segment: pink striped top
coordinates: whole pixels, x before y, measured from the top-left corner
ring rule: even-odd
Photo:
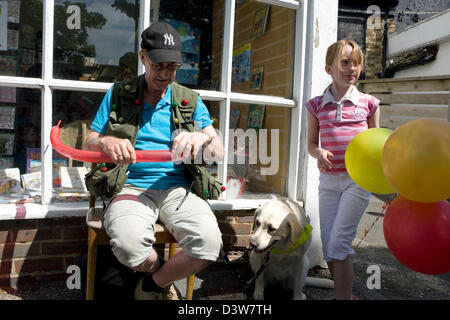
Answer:
[[[323,95],[314,97],[306,103],[306,107],[318,121],[319,125],[320,139],[320,147],[329,151],[335,155],[329,159],[332,164],[332,168],[326,170],[326,173],[333,174],[346,173],[345,162],[345,153],[347,146],[354,136],[368,128],[368,124],[367,119],[373,115],[378,107],[380,101],[375,97],[359,92],[354,85],[349,96],[343,98],[341,103],[336,102],[329,89]]]

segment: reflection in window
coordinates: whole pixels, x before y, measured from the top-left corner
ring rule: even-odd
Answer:
[[[273,193],[282,195],[286,193],[288,151],[289,147],[289,132],[291,113],[291,109],[263,105],[235,103],[231,105],[229,143],[228,156],[227,199],[244,198],[264,198],[266,193]]]
[[[41,77],[42,61],[42,18],[43,6],[41,0],[28,0],[25,2],[18,0],[11,0],[7,1],[0,1],[0,75],[4,76]]]
[[[55,0],[54,52],[54,77],[62,79],[111,82],[132,78],[137,75],[137,62],[140,39],[138,34],[139,16],[139,1],[130,2],[122,0],[101,0],[97,1],[83,0],[75,2]]]
[[[0,203],[10,203],[40,201],[40,171],[41,167],[40,156],[40,137],[41,91],[34,89],[24,89],[9,87],[0,87]]]

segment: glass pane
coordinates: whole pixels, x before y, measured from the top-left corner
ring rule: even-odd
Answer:
[[[202,89],[217,90],[221,69],[221,60],[223,28],[224,6],[223,1],[219,0],[190,0],[186,1],[167,0],[163,1],[152,1],[152,19],[166,21],[177,29],[181,36],[182,44],[183,65],[177,72],[176,82],[191,88]]]
[[[227,199],[244,198],[263,198],[270,194],[286,195],[286,191],[289,142],[289,133],[291,113],[291,109],[271,106],[240,104],[235,103],[231,105],[229,146],[228,153],[228,174]]]
[[[53,98],[53,126],[61,120],[62,125],[60,137],[62,142],[67,146],[78,149],[82,149],[82,143],[89,131],[90,125],[103,98],[106,93],[67,91],[54,91]],[[84,184],[84,175],[91,169],[91,163],[78,161],[66,158],[54,152],[53,157],[53,165],[54,169],[53,174],[54,201],[71,201],[84,200],[88,198],[88,194]]]
[[[292,98],[292,78],[294,43],[295,19],[295,10],[269,5],[256,1],[249,0],[236,5],[233,51],[233,59],[232,92],[259,94]]]
[[[25,2],[18,0],[9,0],[5,1],[0,1],[0,75],[4,76],[41,77],[42,67],[42,24],[43,8],[42,1],[38,0],[29,0]]]
[[[8,87],[0,87],[0,203],[11,203],[40,201],[40,139],[41,91],[33,89],[23,89]]]
[[[211,101],[207,101],[203,100],[208,109],[211,119],[214,121],[212,125],[216,131],[216,132],[220,137],[224,136],[219,132],[220,110],[220,106],[219,102]],[[218,163],[215,162],[210,164],[209,165],[207,161],[207,167],[209,171],[213,176],[218,177]],[[206,158],[206,154],[204,153],[205,156],[204,159]]]
[[[55,0],[54,51],[54,77],[61,79],[112,82],[129,78],[137,75],[137,63],[140,38],[138,33],[139,19],[139,0],[130,2],[125,0],[82,0],[75,2],[71,2],[60,0]]]

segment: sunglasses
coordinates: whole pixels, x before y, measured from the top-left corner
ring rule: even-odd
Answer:
[[[176,63],[172,63],[165,66],[162,64],[151,64],[150,66],[153,71],[158,72],[163,71],[161,70],[166,69],[170,72],[173,72],[177,70],[180,66],[181,68],[181,64]]]

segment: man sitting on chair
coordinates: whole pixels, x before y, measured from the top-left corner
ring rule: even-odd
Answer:
[[[145,68],[142,102],[136,98],[135,105],[144,104],[135,146],[127,139],[123,139],[107,134],[114,110],[123,107],[113,104],[113,92],[112,87],[106,94],[91,126],[91,130],[84,143],[84,149],[95,151],[104,151],[110,156],[115,164],[128,165],[128,176],[121,192],[112,199],[104,214],[104,227],[111,239],[110,243],[114,254],[121,263],[146,275],[138,282],[134,295],[136,299],[180,299],[181,296],[172,282],[198,272],[217,259],[222,245],[222,239],[216,218],[207,202],[189,190],[190,185],[185,176],[185,165],[179,162],[195,155],[205,149],[217,159],[222,159],[224,154],[223,146],[213,127],[208,111],[204,103],[198,97],[193,119],[200,128],[199,132],[180,132],[173,140],[174,121],[171,114],[173,85],[177,68],[182,62],[180,37],[176,30],[165,22],[155,22],[143,32],[139,56]],[[152,247],[155,240],[155,224],[157,220],[164,224],[183,250],[165,262],[160,258]],[[141,150],[171,150],[173,162],[136,162],[135,148]],[[125,85],[125,91],[132,91],[135,89]],[[116,122],[123,123],[124,119],[118,118]]]

